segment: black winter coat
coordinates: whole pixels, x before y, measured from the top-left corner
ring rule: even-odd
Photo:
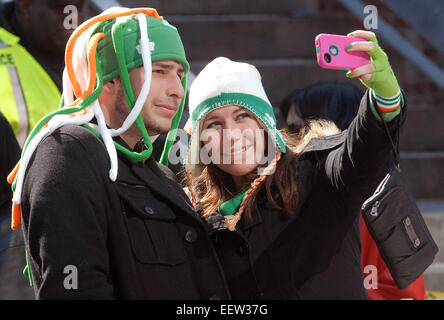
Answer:
[[[11,187],[7,182],[7,177],[16,164],[20,157],[21,150],[14,134],[13,130],[5,117],[0,111],[0,213],[0,300],[23,300],[34,299],[34,293],[27,278],[23,274],[23,270],[26,264],[25,257],[25,247],[22,230],[13,231],[11,228],[11,202],[12,194]]]
[[[25,247],[22,230],[13,231],[11,228],[11,204],[9,200],[0,206],[0,300],[31,300],[35,299],[34,292],[30,286],[28,278],[23,274],[23,270],[26,265],[25,252]]]
[[[175,180],[169,169],[157,163],[151,158],[145,163],[134,163],[119,153],[117,182],[113,182],[108,178],[109,158],[102,142],[86,129],[78,126],[65,126],[57,130],[41,142],[32,158],[25,181],[22,199],[22,206],[25,240],[29,256],[35,292],[38,299],[200,299],[230,298],[223,273],[215,251],[204,224],[194,211],[187,197]]]
[[[313,139],[303,154],[295,159],[292,164],[298,174],[299,202],[292,215],[285,214],[267,201],[263,191],[259,192],[254,204],[251,220],[241,219],[235,231],[228,231],[221,222],[222,217],[217,213],[206,219],[212,227],[212,237],[224,270],[233,299],[366,299],[361,266],[361,250],[358,219],[362,203],[371,196],[378,184],[384,176],[392,155],[391,146],[382,123],[378,122],[369,107],[368,91],[362,99],[359,112],[347,131],[337,135]],[[389,124],[394,138],[398,123],[397,118]]]

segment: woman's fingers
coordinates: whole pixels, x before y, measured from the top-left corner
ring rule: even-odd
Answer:
[[[372,78],[372,74],[365,74],[361,76],[360,75],[360,79],[363,81],[370,81]]]
[[[382,51],[380,47],[378,46],[378,42],[376,37],[375,32],[358,30],[348,34],[348,36],[353,36],[363,38],[369,41],[356,41],[346,47],[346,50],[351,52],[356,51],[360,51],[367,52],[373,59],[380,55]]]
[[[346,49],[348,52],[359,51],[363,51],[368,52],[374,50],[376,46],[375,43],[371,42],[370,42],[356,41],[358,42],[353,42],[353,43],[346,47]]]
[[[348,72],[347,73],[347,77],[351,78],[355,78],[358,77],[362,80],[364,81],[368,81],[370,80],[372,76],[371,73],[375,71],[375,66],[371,63],[357,68]]]
[[[366,39],[371,41],[358,41],[354,42],[345,48],[348,52],[361,51],[366,52],[370,54],[374,51],[376,47],[375,34],[370,31],[357,30],[347,35]],[[362,66],[350,71],[346,75],[350,78],[355,78],[359,77],[363,81],[368,81],[372,79],[372,74],[376,69],[375,65],[372,63]]]
[[[375,36],[375,33],[370,31],[358,30],[357,30],[348,34],[347,36],[360,37],[368,40],[369,39]]]

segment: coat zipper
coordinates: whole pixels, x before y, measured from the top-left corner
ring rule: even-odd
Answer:
[[[375,216],[379,215],[378,214],[378,209],[380,205],[380,202],[378,201],[376,201],[373,205],[370,212],[370,215]]]
[[[378,216],[378,210],[380,206],[382,201],[395,191],[399,189],[399,187],[396,187],[391,189],[380,199],[375,201],[372,206],[371,208],[370,215],[374,216],[374,217]],[[365,204],[362,206],[364,207],[367,205]]]

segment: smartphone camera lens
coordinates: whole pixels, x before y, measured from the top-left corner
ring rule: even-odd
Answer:
[[[327,63],[331,63],[331,58],[330,54],[326,53],[324,55],[324,59]]]
[[[339,54],[339,50],[337,46],[332,44],[332,45],[329,46],[329,53],[334,56],[340,55]]]

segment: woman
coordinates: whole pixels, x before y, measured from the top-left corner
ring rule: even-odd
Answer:
[[[189,106],[191,117],[188,127],[192,136],[186,166],[188,173],[189,190],[196,208],[209,224],[215,246],[224,269],[233,299],[261,298],[266,299],[300,298],[305,299],[365,299],[360,261],[332,270],[328,268],[342,247],[344,238],[356,219],[362,202],[369,197],[385,173],[380,167],[390,160],[390,145],[382,128],[382,121],[387,121],[395,137],[397,121],[391,121],[399,115],[403,103],[399,87],[384,52],[379,48],[374,33],[356,30],[353,35],[370,40],[354,43],[350,51],[365,50],[372,58],[372,63],[346,73],[350,77],[358,77],[370,89],[363,97],[358,115],[346,133],[316,139],[317,132],[331,129],[320,123],[309,126],[298,135],[283,135],[276,128],[276,121],[260,80],[259,72],[251,65],[231,61],[225,58],[217,58],[203,69],[191,86]],[[338,275],[328,282],[323,281],[324,270]],[[385,112],[382,120],[377,114],[376,107]]]
[[[293,90],[280,104],[279,108],[286,121],[290,132],[297,131],[301,124],[310,119],[321,119],[330,120],[342,130],[346,130],[357,114],[362,94],[358,88],[348,83],[326,82],[319,82],[300,89]],[[422,275],[406,289],[402,290],[398,288],[387,266],[382,257],[376,244],[367,228],[364,220],[360,214],[344,241],[349,241],[348,245],[359,248],[358,243],[361,238],[361,264],[363,271],[373,266],[377,268],[377,273],[373,274],[366,272],[370,276],[377,276],[379,286],[366,286],[366,295],[369,300],[395,300],[406,299],[425,300],[426,294],[424,279]],[[358,250],[345,251],[338,254],[343,256],[340,262],[344,259],[360,259]],[[391,162],[386,171],[390,171]],[[329,268],[334,268],[334,264],[330,264]]]

